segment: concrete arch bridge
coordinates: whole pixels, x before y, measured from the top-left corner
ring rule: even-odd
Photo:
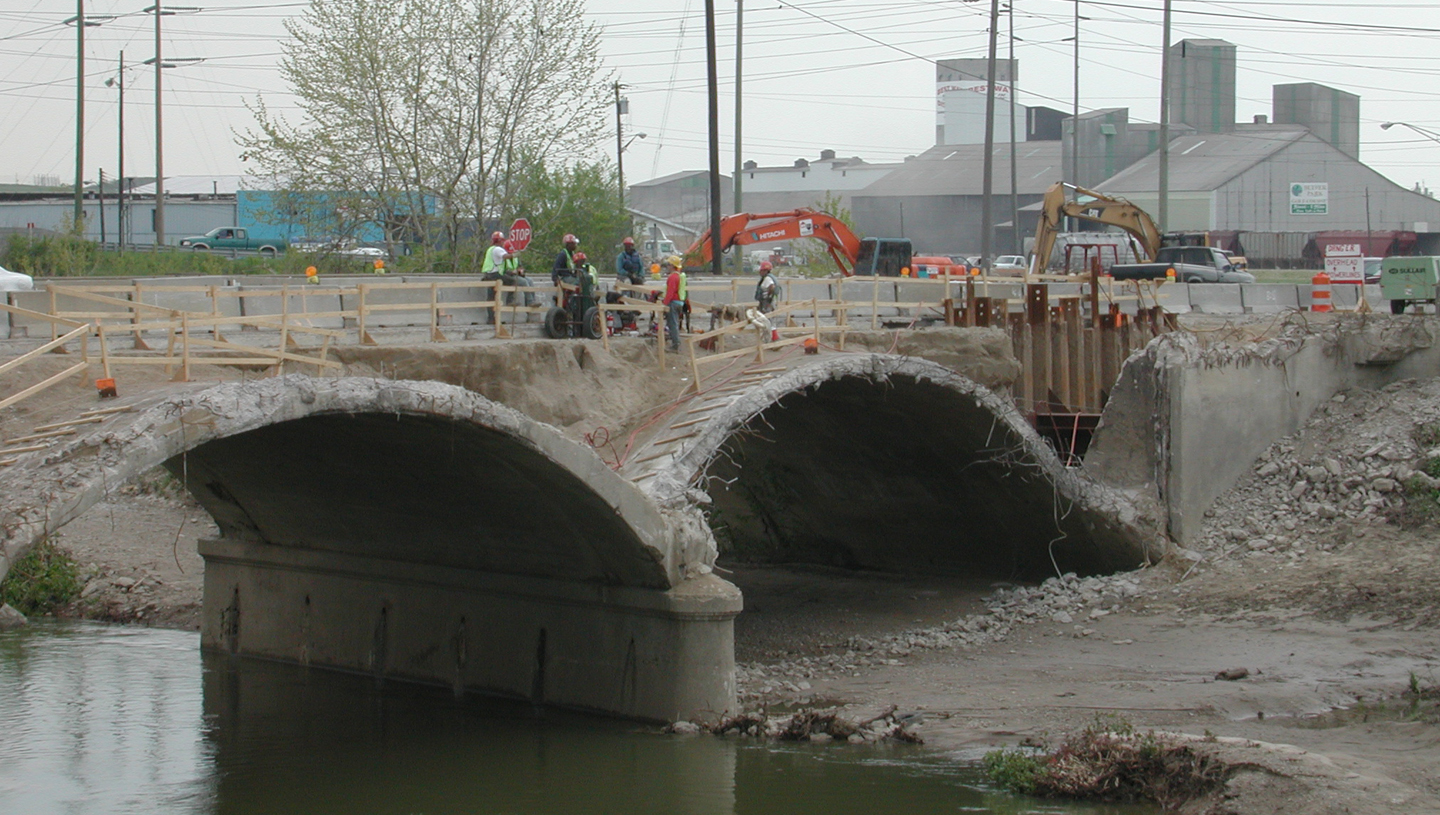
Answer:
[[[846,354],[742,379],[673,410],[618,471],[560,431],[461,387],[432,382],[290,376],[206,387],[147,398],[68,441],[0,471],[0,575],[38,541],[144,470],[164,463],[216,520],[220,535],[200,545],[206,564],[202,641],[206,648],[496,693],[648,720],[703,718],[734,709],[733,619],[742,609],[740,591],[711,571],[718,551],[712,521],[729,547],[765,557],[873,568],[918,568],[1012,574],[1073,568],[1100,571],[1138,564],[1155,538],[1121,496],[1063,467],[1006,400],[932,362],[880,354]]]

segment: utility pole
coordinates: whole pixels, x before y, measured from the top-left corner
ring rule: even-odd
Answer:
[[[712,272],[717,276],[722,273],[722,257],[719,248],[720,239],[721,201],[719,159],[718,76],[716,56],[716,25],[714,0],[706,0],[705,6],[706,22],[706,46],[709,134],[709,168],[711,259]]]
[[[1073,82],[1072,135],[1071,155],[1072,165],[1072,184],[1077,188],[1080,184],[1080,176],[1078,159],[1079,123],[1080,71],[1079,53],[1080,45],[1080,27],[1079,0],[1075,0],[1074,26],[1073,33]],[[1078,198],[1078,192],[1072,191],[1072,198]]]
[[[1018,75],[1018,67],[1015,60],[1014,45],[1014,8],[1015,0],[1009,0],[1008,6],[1009,36],[1009,48],[1008,53],[1010,77],[1009,111],[1010,115],[1010,201],[1012,220],[1012,254],[1023,254],[1023,240],[1020,230],[1018,199],[1018,183],[1016,133],[1016,102]]]
[[[743,0],[736,0],[737,6],[736,29],[735,106],[735,124],[733,186],[733,207],[736,213],[743,211],[742,200],[742,85]],[[737,249],[734,260],[734,273],[738,276],[743,273],[743,253]]]
[[[1158,199],[1157,213],[1159,230],[1163,235],[1168,229],[1169,156],[1170,102],[1170,60],[1169,56],[1171,32],[1171,0],[1165,0],[1163,9],[1162,40],[1162,57],[1159,136]]]
[[[128,190],[125,184],[124,165],[124,89],[125,85],[124,70],[124,53],[122,49],[119,59],[119,72],[117,79],[119,97],[118,104],[118,142],[117,221],[117,240],[119,251],[123,253],[125,244],[127,216],[125,203]]]
[[[102,245],[107,242],[105,210],[105,197],[104,188],[105,178],[103,168],[100,168],[98,172],[98,210],[100,233],[100,242]]]
[[[992,203],[993,181],[995,95],[999,0],[991,0],[987,66],[985,133],[985,151],[983,163],[982,226],[981,247],[981,268],[987,275],[991,268],[991,257],[993,225],[993,210]]]
[[[84,0],[76,0],[77,13],[75,19],[77,40],[76,127],[76,161],[74,185],[74,229],[78,235],[84,236],[83,186],[85,114],[84,70],[85,60],[84,46],[85,42],[84,32],[86,27]]]
[[[623,153],[625,148],[623,143],[622,102],[620,95],[622,84],[618,81],[613,83],[616,130],[617,158],[617,170],[619,190],[619,202],[623,214],[625,206],[625,187],[623,167]],[[628,226],[626,232],[630,231]]]
[[[165,244],[163,145],[162,90],[163,62],[161,32],[161,21],[164,13],[161,7],[162,0],[156,0],[153,10],[155,21],[154,36],[155,96],[155,142],[156,160],[155,203],[154,215],[155,247],[157,251]]]

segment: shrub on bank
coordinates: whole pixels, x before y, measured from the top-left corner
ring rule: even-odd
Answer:
[[[1099,717],[1089,727],[1068,737],[1056,750],[1037,753],[1018,750],[991,751],[983,759],[989,778],[1010,791],[1041,796],[1120,802],[1153,802],[1169,809],[1209,793],[1224,783],[1227,771],[1225,764],[1196,750],[1187,743],[1150,732],[1140,733],[1119,717]]]
[[[0,604],[7,604],[26,615],[45,614],[74,600],[80,594],[81,586],[78,569],[72,560],[47,540],[33,548],[26,556],[15,563],[0,583]]]

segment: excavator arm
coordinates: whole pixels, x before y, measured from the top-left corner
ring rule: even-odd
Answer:
[[[1045,194],[1035,236],[1030,274],[1040,274],[1047,267],[1063,218],[1068,217],[1119,227],[1128,233],[1139,249],[1145,252],[1146,260],[1153,260],[1161,245],[1161,235],[1149,215],[1133,203],[1066,183],[1055,183]],[[1074,200],[1066,200],[1068,190],[1075,193]]]
[[[861,242],[841,220],[825,213],[806,208],[801,208],[787,212],[755,214],[741,212],[721,219],[719,247],[722,253],[731,247],[803,238],[814,238],[825,243],[828,252],[844,276],[851,276]],[[703,268],[711,263],[713,249],[710,231],[706,230],[686,251],[683,262],[687,269]]]

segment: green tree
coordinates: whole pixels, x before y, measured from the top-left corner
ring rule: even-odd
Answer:
[[[281,72],[301,110],[295,122],[270,110],[262,97],[251,104],[257,125],[236,136],[258,181],[280,192],[276,216],[305,212],[318,213],[315,231],[354,236],[378,227],[391,243],[408,242],[423,252],[439,249],[456,270],[473,264],[487,242],[479,226],[516,210],[518,194],[531,187],[527,177],[541,167],[564,166],[591,153],[607,122],[609,78],[598,55],[599,27],[583,22],[583,0],[313,0],[306,12],[286,23],[291,39],[282,44]]]
[[[613,263],[630,222],[619,202],[617,176],[614,166],[607,161],[585,162],[550,169],[534,164],[508,196],[513,216],[525,216],[533,229],[532,240],[522,260],[532,276],[539,274],[547,275],[567,233],[576,235],[580,239],[581,249],[602,274],[613,274]]]

